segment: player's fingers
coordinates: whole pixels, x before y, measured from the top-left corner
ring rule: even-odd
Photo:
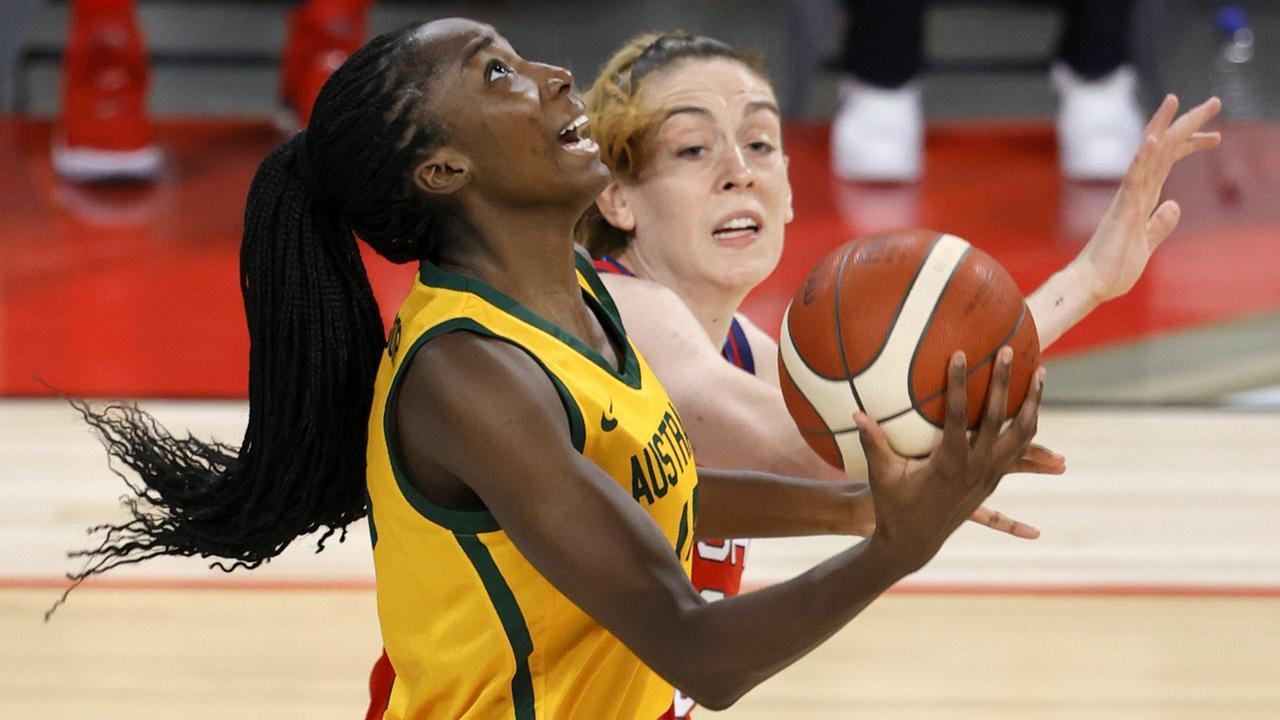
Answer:
[[[982,425],[978,431],[974,446],[984,454],[989,452],[1007,417],[1008,386],[1013,353],[1010,346],[1002,346],[997,353],[991,381],[988,391],[987,403]]]
[[[1118,198],[1122,197],[1131,199],[1144,197],[1143,191],[1148,186],[1158,164],[1159,149],[1159,141],[1155,135],[1146,134],[1138,150],[1121,180]]]
[[[1050,475],[1063,475],[1066,471],[1065,464],[1060,462],[1042,462],[1028,459],[1024,457],[1017,460],[1008,470],[1005,474],[1027,474]]]
[[[1180,142],[1198,131],[1221,111],[1221,101],[1216,97],[1212,97],[1190,110],[1174,122],[1169,133],[1174,139]]]
[[[1176,115],[1178,107],[1178,98],[1172,94],[1167,94],[1156,111],[1150,119],[1144,131],[1144,135],[1149,136],[1154,135],[1159,136],[1167,130]]]
[[[1148,248],[1153,251],[1167,238],[1176,227],[1180,219],[1180,207],[1176,201],[1166,199],[1152,214],[1147,223],[1145,231]]]
[[[1203,102],[1199,107],[1204,114],[1204,119],[1206,122],[1217,116],[1222,111],[1222,101],[1216,96],[1212,96]]]
[[[1024,457],[1041,462],[1048,462],[1065,464],[1065,456],[1037,443],[1033,442],[1028,448],[1027,452]]]
[[[1025,454],[1015,462],[1008,473],[1028,473],[1057,475],[1066,472],[1065,457],[1037,444],[1032,443]]]
[[[1060,457],[1042,458],[1025,455],[1016,460],[1008,470],[1006,474],[1019,473],[1062,475],[1066,470],[1065,460]]]
[[[1211,149],[1218,146],[1221,142],[1222,138],[1220,132],[1199,132],[1195,133],[1184,142],[1179,148],[1174,160],[1175,162],[1192,154],[1204,150]]]
[[[859,429],[859,435],[870,472],[868,476],[878,482],[888,479],[889,469],[896,457],[881,426],[867,414],[859,412],[855,414],[853,418]]]
[[[945,390],[946,394],[946,413],[944,421],[942,444],[940,448],[947,461],[962,464],[967,462],[967,419],[968,415],[966,385],[967,378],[965,353],[958,351],[952,355],[948,368],[948,376]]]
[[[1209,135],[1201,132],[1205,124],[1216,115],[1222,105],[1216,98],[1212,98],[1189,111],[1175,121],[1166,134],[1165,147],[1161,155],[1163,156],[1162,169],[1167,174],[1169,166],[1192,151],[1186,148],[1187,142],[1197,135]]]
[[[1041,532],[1035,527],[1017,520],[985,506],[980,506],[969,518],[972,522],[1024,539],[1037,539]]]
[[[1015,420],[1015,430],[1020,440],[1018,457],[1025,456],[1038,429],[1038,415],[1043,396],[1044,383],[1047,372],[1044,367],[1040,365],[1035,371],[1030,382],[1031,386],[1022,406]]]
[[[1006,473],[1020,457],[1025,457],[1038,428],[1038,414],[1042,398],[1046,370],[1041,365],[1033,374],[1030,388],[1022,406],[1010,427],[1002,433],[993,457],[994,462]],[[1001,473],[991,479],[993,486],[998,482]]]

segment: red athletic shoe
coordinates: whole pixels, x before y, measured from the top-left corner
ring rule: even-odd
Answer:
[[[323,84],[337,67],[364,42],[368,27],[368,9],[373,0],[307,0],[299,7],[288,12],[287,33],[281,68],[281,93],[284,104],[295,113],[300,124],[304,125],[308,122],[314,101]]]
[[[149,57],[137,21],[133,0],[78,0],[72,4],[71,30],[64,57],[61,117],[53,135],[52,157],[54,168],[59,175],[73,181],[93,181],[111,179],[148,180],[159,172],[162,160],[160,151],[152,143],[150,124],[146,114],[146,95],[149,79]]]

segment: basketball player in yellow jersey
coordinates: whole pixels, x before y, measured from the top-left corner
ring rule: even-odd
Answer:
[[[852,503],[836,504],[830,491],[769,475],[710,470],[695,478],[682,423],[622,331],[615,309],[588,264],[574,253],[571,229],[608,179],[594,143],[577,135],[585,116],[566,71],[524,60],[486,25],[438,20],[423,30],[447,71],[435,74],[428,111],[448,128],[448,143],[421,154],[411,180],[428,199],[455,207],[467,229],[425,263],[383,360],[371,415],[369,482],[384,640],[397,677],[384,718],[656,718],[669,707],[672,681],[709,707],[722,707],[826,638],[905,572],[916,569],[978,504],[1031,441],[1037,404],[1034,398],[1006,434],[994,415],[971,453],[961,425],[950,425],[951,452],[904,475],[870,424],[877,531],[870,540],[789,583],[710,605],[692,588],[687,573],[689,542],[680,529],[715,537],[818,532],[833,507],[851,516]],[[955,364],[952,400],[958,416],[963,405],[963,363]],[[1007,359],[999,374],[1007,385]]]
[[[379,36],[351,56],[322,88],[306,130],[262,161],[247,198],[241,277],[251,341],[249,423],[241,448],[170,436],[139,410],[86,411],[86,418],[110,438],[109,451],[139,474],[132,517],[88,554],[89,574],[163,553],[225,557],[250,568],[274,556],[301,534],[343,528],[371,506],[384,641],[398,677],[383,718],[591,720],[658,717],[670,704],[673,683],[706,707],[722,708],[817,646],[899,579],[923,566],[1026,451],[1034,433],[1044,372],[1037,370],[1028,401],[1003,431],[1011,352],[999,352],[982,427],[966,437],[965,358],[957,354],[948,370],[948,414],[941,447],[924,463],[910,466],[892,453],[875,421],[857,416],[869,461],[869,495],[765,474],[693,470],[686,428],[624,334],[611,302],[573,248],[573,225],[610,179],[594,144],[579,137],[584,110],[564,69],[524,60],[490,26],[451,18]],[[695,591],[687,574],[689,537],[754,537],[841,530],[870,502],[875,529],[870,538],[783,584],[710,604]],[[392,261],[421,263],[421,275],[386,342],[355,238]]]
[[[571,447],[606,473],[656,525],[687,573],[690,564],[697,495],[697,478],[690,442],[675,409],[641,357],[627,341],[617,311],[585,256],[577,256],[583,297],[616,352],[617,364],[485,283],[426,263],[396,320],[376,384],[370,430],[369,489],[380,616],[389,658],[397,673],[386,708],[389,717],[413,717],[415,709],[430,708],[432,717],[501,716],[510,708],[517,717],[558,716],[617,717],[652,706],[654,719],[669,700],[670,687],[645,669],[626,646],[567,599],[528,562],[488,511],[447,509],[422,495],[400,466],[390,441],[395,424],[388,414],[414,356],[432,340],[449,333],[464,332],[505,343],[539,367],[560,398]],[[476,411],[501,417],[506,408],[500,404]],[[558,518],[567,525],[579,521],[572,516]],[[527,457],[534,460],[540,450],[530,447]],[[379,532],[395,539],[380,543]]]

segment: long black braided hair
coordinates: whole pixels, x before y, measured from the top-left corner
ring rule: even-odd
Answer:
[[[76,408],[100,436],[113,461],[132,470],[138,480],[125,479],[133,494],[123,500],[133,519],[89,529],[101,533],[101,544],[70,555],[86,559],[82,570],[68,575],[74,586],[91,575],[161,555],[219,558],[213,565],[227,571],[256,567],[280,553],[294,538],[323,529],[317,549],[365,512],[365,461],[368,418],[379,357],[385,343],[380,315],[357,246],[357,236],[394,263],[436,258],[453,235],[459,214],[416,191],[410,177],[416,164],[446,141],[443,127],[422,112],[439,64],[413,26],[372,39],[336,70],[318,95],[308,129],[272,151],[260,164],[246,199],[240,280],[250,339],[249,420],[240,447],[173,435],[136,406],[118,404],[96,409],[77,401]]]

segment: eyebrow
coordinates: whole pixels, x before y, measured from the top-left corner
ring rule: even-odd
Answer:
[[[465,67],[475,55],[483,49],[494,44],[495,38],[491,35],[483,35],[470,42],[464,50],[460,64],[461,67]]]
[[[743,112],[743,116],[762,110],[766,110],[771,112],[781,118],[781,113],[777,104],[771,101],[752,101],[746,105]]]
[[[668,119],[676,115],[686,113],[704,116],[709,118],[713,115],[707,109],[697,106],[677,106],[668,110],[663,116],[661,122],[665,122]]]
[[[772,112],[780,118],[782,113],[776,103],[762,100],[749,102],[744,108],[743,113],[744,117],[753,113],[763,110]],[[664,114],[661,123],[675,115],[685,113],[693,114],[708,117],[712,115],[710,111],[700,106],[687,105],[673,107]]]

